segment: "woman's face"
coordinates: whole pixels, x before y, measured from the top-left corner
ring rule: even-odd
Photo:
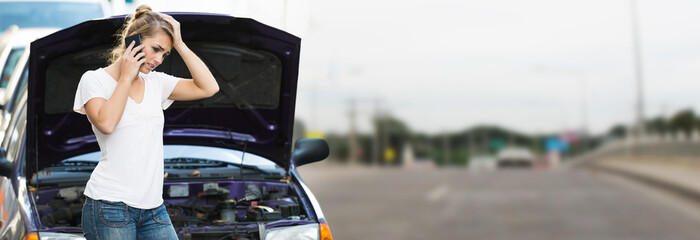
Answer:
[[[143,49],[145,56],[146,61],[139,69],[140,72],[147,74],[149,73],[159,65],[160,65],[166,56],[169,55],[172,48],[172,40],[167,34],[160,32],[153,36],[144,38],[142,40],[142,44],[145,45]]]

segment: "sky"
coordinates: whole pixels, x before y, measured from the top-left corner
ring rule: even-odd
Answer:
[[[225,13],[241,17],[249,17],[291,33],[302,38],[302,44],[296,117],[304,122],[308,130],[343,133],[350,128],[349,112],[353,101],[357,115],[357,127],[362,132],[372,132],[370,120],[378,112],[390,114],[403,121],[414,131],[428,133],[459,131],[478,125],[497,125],[526,133],[538,134],[585,128],[592,133],[603,133],[617,123],[631,124],[634,120],[637,83],[635,74],[630,0],[438,0],[428,1],[406,0],[285,0],[179,1],[154,0],[134,2],[150,4],[155,11],[189,11]],[[636,0],[637,6],[645,117],[668,116],[680,110],[690,108],[700,113],[700,16],[700,2],[689,0],[670,0],[666,1]]]

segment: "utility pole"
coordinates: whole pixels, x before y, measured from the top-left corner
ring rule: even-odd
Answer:
[[[579,76],[580,78],[581,90],[581,104],[581,129],[580,129],[582,133],[586,133],[588,130],[587,108],[587,83],[585,77],[581,76]]]
[[[381,127],[382,125],[382,137],[381,156],[382,164],[386,164],[388,159],[385,155],[388,150],[390,145],[389,140],[389,128],[391,124],[390,125],[388,114],[383,114],[383,117],[381,121],[382,122]]]
[[[630,1],[632,32],[634,67],[634,72],[636,80],[636,118],[633,136],[637,141],[645,134],[644,117],[644,107],[643,84],[643,79],[642,60],[639,35],[638,19],[635,0],[630,0]]]
[[[350,123],[349,142],[349,146],[350,150],[349,155],[349,162],[352,164],[356,164],[358,160],[357,152],[358,146],[357,136],[356,119],[357,115],[356,106],[356,99],[352,98],[354,99],[350,99],[349,119]]]
[[[372,163],[373,165],[377,165],[379,164],[379,160],[381,156],[380,147],[380,141],[382,130],[380,124],[380,115],[381,115],[379,107],[380,103],[380,99],[375,97],[374,102],[374,117],[375,135],[373,139]]]
[[[476,148],[475,147],[475,142],[474,132],[473,128],[467,132],[467,139],[466,139],[468,142],[468,152],[469,150],[468,158],[470,159],[472,158],[470,157],[475,155]]]
[[[488,131],[488,129],[485,129],[483,134],[482,135],[483,140],[482,151],[488,155],[491,155],[490,149],[489,144],[490,146],[490,139]]]
[[[580,139],[581,143],[583,152],[584,153],[588,151],[588,130],[587,107],[587,94],[588,96],[586,78],[580,75],[581,89],[581,122]]]
[[[444,153],[443,154],[445,162],[444,163],[446,164],[451,163],[450,158],[450,148],[449,135],[446,131],[444,134],[443,141],[443,149]]]
[[[475,151],[476,151],[475,143],[474,128],[471,128],[467,133],[466,139],[467,143],[468,154],[466,156],[467,159],[464,159],[465,163],[465,167],[469,167],[470,163],[472,159],[476,155]]]

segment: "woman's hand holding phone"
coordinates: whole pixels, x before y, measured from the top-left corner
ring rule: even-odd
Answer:
[[[140,34],[137,33],[130,36],[125,37],[125,44],[130,44],[132,41],[135,42],[135,46],[137,46],[141,45],[141,39]],[[138,53],[142,52],[143,51],[139,50]]]
[[[137,78],[136,77],[139,71],[140,66],[146,62],[145,53],[141,50],[145,47],[142,45],[134,46],[136,42],[130,42],[124,53],[119,60],[121,69],[120,70],[120,80],[124,79],[125,81],[129,81],[129,83]]]

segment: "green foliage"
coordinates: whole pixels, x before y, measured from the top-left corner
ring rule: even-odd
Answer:
[[[452,151],[452,155],[451,153],[452,158],[447,161],[452,165],[457,166],[465,166],[468,162],[469,155],[469,151],[468,148],[464,147],[460,147]]]
[[[694,129],[698,121],[693,111],[693,110],[688,109],[679,112],[673,115],[669,120],[669,127],[673,132],[677,132],[681,131],[688,134]]]
[[[396,153],[395,161],[388,163],[396,165],[401,164],[400,158],[401,160],[403,157],[403,152],[402,150],[409,140],[412,134],[406,125],[400,120],[388,115],[375,118],[373,122],[375,131],[375,136],[378,136],[377,142],[378,140],[377,146],[379,150],[373,153],[375,158],[382,160],[377,162],[383,164],[387,163],[381,159],[384,157],[383,152],[384,149],[393,149]]]
[[[614,137],[618,138],[622,138],[626,136],[628,134],[627,127],[621,124],[618,124],[614,126],[608,131],[608,135]]]
[[[449,151],[445,151],[445,149],[435,148],[432,150],[431,155],[435,162],[434,163],[439,166],[465,166],[468,162],[469,154],[469,150],[465,147],[461,147],[457,148],[451,149]],[[447,152],[448,156],[445,155]]]
[[[647,132],[659,134],[681,132],[689,134],[695,129],[700,128],[700,121],[692,109],[686,109],[678,112],[667,118],[659,116],[647,120],[643,123]],[[625,137],[628,133],[628,127],[621,124],[617,124],[608,131],[608,136],[619,138]]]
[[[329,158],[340,161],[347,161],[349,156],[349,139],[342,135],[330,134],[325,136],[325,140],[326,140],[329,146]]]
[[[431,157],[431,153],[432,147],[430,141],[430,137],[424,134],[414,134],[411,139],[410,141],[413,148],[415,157],[418,158],[429,158]]]
[[[446,152],[439,150],[441,149],[433,148],[431,152],[431,157],[436,165],[439,166],[446,166],[447,164],[447,160],[445,155],[443,154]]]
[[[669,131],[670,127],[670,125],[668,121],[664,118],[659,116],[646,121],[645,126],[647,130],[647,131],[655,133],[664,133]]]

